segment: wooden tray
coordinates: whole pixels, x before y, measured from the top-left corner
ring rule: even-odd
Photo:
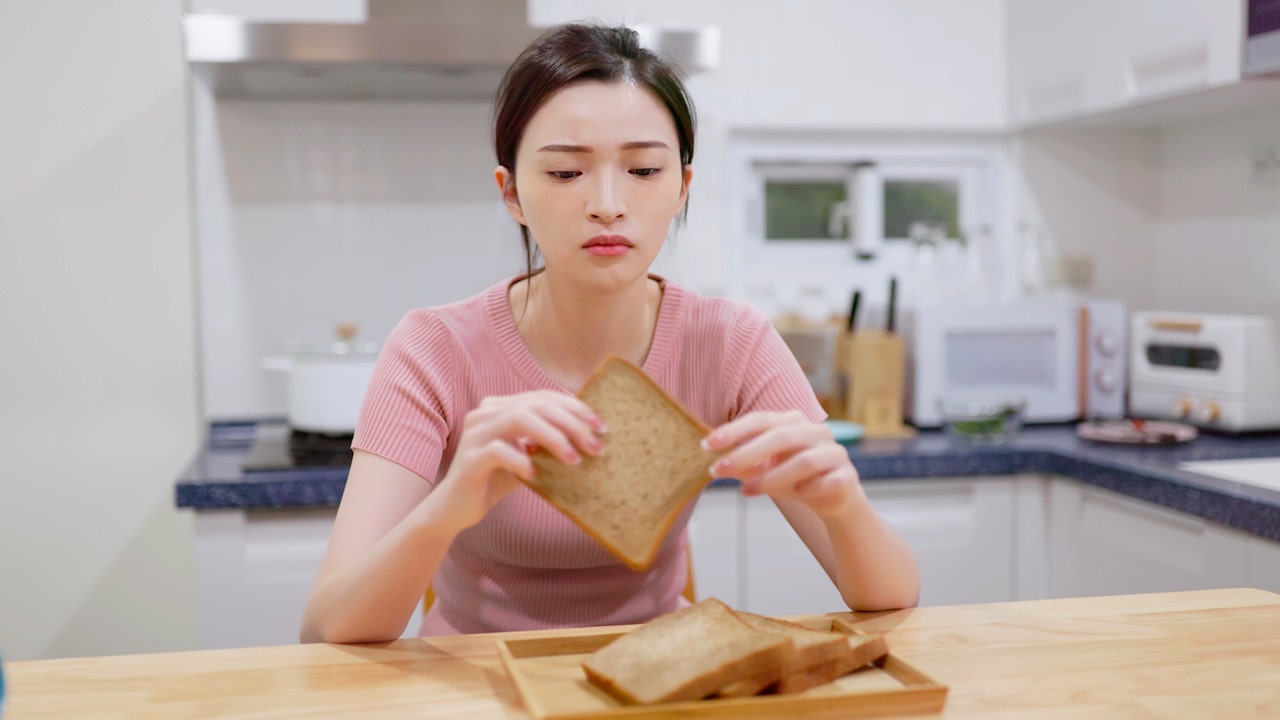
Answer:
[[[945,704],[947,688],[892,653],[877,663],[826,684],[797,694],[636,705],[624,705],[589,683],[580,664],[585,657],[627,631],[616,628],[602,628],[597,632],[572,631],[562,635],[496,641],[499,655],[529,713],[539,720],[611,720],[615,718],[773,718],[777,717],[836,718],[868,717],[939,712]],[[836,619],[812,618],[791,620],[814,629],[866,634]]]

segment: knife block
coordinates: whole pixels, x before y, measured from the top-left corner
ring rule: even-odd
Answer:
[[[916,431],[903,423],[905,376],[905,346],[902,336],[882,331],[864,330],[842,334],[839,365],[845,384],[845,415],[851,421],[862,425],[866,437],[913,437]]]

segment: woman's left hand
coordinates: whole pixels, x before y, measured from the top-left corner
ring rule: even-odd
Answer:
[[[846,449],[834,441],[831,431],[824,424],[812,422],[798,412],[757,412],[749,413],[716,428],[703,441],[703,447],[713,451],[727,451],[710,469],[714,477],[734,478],[742,481],[745,495],[765,494],[777,499],[792,498],[803,502],[821,516],[832,517],[847,511],[865,495]]]

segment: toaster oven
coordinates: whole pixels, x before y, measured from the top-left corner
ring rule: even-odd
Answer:
[[[1273,321],[1261,316],[1146,312],[1135,313],[1131,321],[1131,411],[1137,417],[1181,420],[1205,428],[1213,428],[1236,432],[1280,428],[1280,342]]]

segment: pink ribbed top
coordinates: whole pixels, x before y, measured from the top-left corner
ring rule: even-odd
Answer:
[[[691,506],[676,520],[649,571],[631,571],[533,491],[521,487],[495,506],[482,522],[458,535],[432,583],[437,598],[423,622],[420,635],[430,635],[639,623],[680,607],[688,570],[683,549]],[[520,337],[509,309],[508,291],[515,278],[495,284],[477,295],[454,304],[411,311],[398,323],[384,346],[360,415],[352,447],[382,456],[432,481],[444,476],[454,454],[465,414],[486,397],[542,389],[570,392],[542,370]],[[652,343],[642,368],[663,389],[712,428],[750,410],[797,409],[816,421],[825,417],[796,361],[765,315],[747,304],[701,296],[657,277],[665,287]]]

